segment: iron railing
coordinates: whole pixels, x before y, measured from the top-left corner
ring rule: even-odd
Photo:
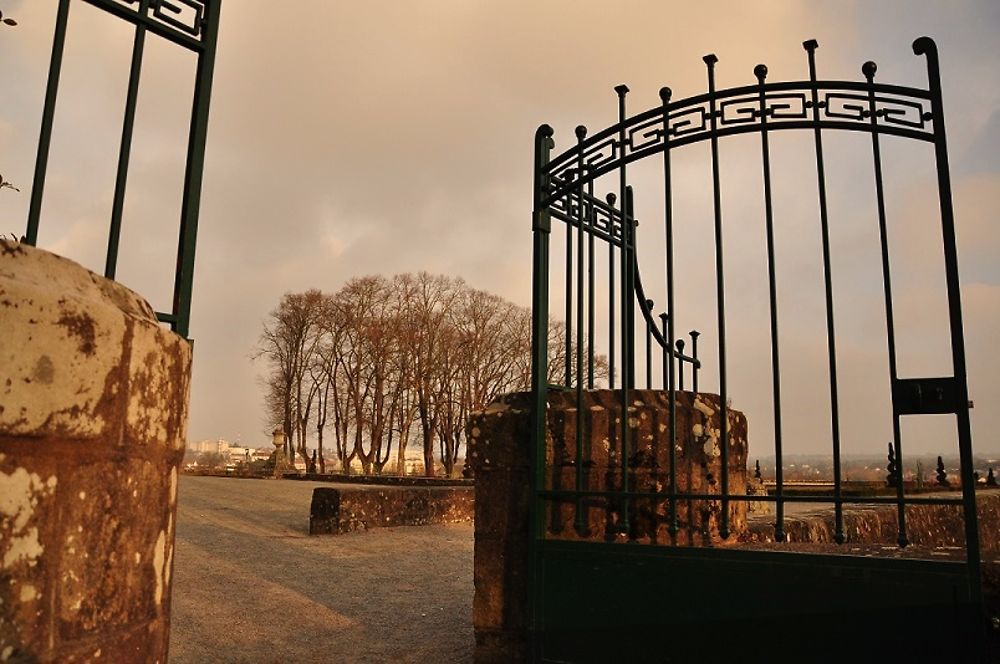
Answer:
[[[151,33],[196,54],[197,62],[186,158],[172,308],[169,313],[157,312],[157,318],[186,339],[189,332],[194,263],[207,130],[221,0],[81,0],[133,25],[135,29],[107,246],[104,275],[111,280],[116,276],[122,220],[137,102],[146,35]],[[55,111],[71,2],[67,0],[59,0],[25,238],[27,244],[36,245],[37,241]]]

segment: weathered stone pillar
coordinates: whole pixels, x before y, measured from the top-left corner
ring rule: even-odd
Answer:
[[[530,477],[530,393],[515,393],[502,398],[470,418],[468,463],[473,467],[476,480],[473,620],[476,638],[476,661],[480,664],[520,661],[528,659],[528,593]],[[583,529],[577,530],[577,501],[570,497],[551,501],[543,516],[547,538],[684,546],[725,546],[735,544],[747,528],[747,505],[744,500],[729,502],[730,537],[720,537],[721,500],[677,500],[677,531],[672,533],[668,503],[639,497],[629,501],[629,527],[624,527],[622,502],[611,496],[591,496],[581,502]],[[621,489],[621,393],[608,390],[585,391],[583,403],[577,405],[575,392],[550,391],[548,400],[544,489],[569,491],[575,489],[577,473],[577,407],[584,408],[581,454],[584,490],[613,492]],[[677,493],[720,494],[722,472],[719,397],[715,394],[679,392],[676,405],[675,479]],[[660,493],[670,489],[670,411],[666,392],[634,389],[627,411],[631,442],[627,465],[630,491]],[[747,423],[743,413],[728,409],[728,489],[731,495],[746,495]]]
[[[150,306],[136,294],[65,259],[26,245],[0,240],[0,661],[117,661],[166,662],[178,473],[185,445],[191,354],[187,341],[159,325]]]

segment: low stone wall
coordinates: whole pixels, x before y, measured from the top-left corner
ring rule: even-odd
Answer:
[[[478,664],[530,661],[528,602],[530,483],[532,468],[530,445],[530,394],[520,393],[505,396],[470,419],[468,460],[476,478],[473,616]],[[576,520],[577,501],[571,497],[555,498],[543,516],[547,539],[610,541],[685,546],[790,549],[773,543],[774,518],[769,501],[738,501],[730,506],[731,536],[724,540],[719,532],[719,500],[679,500],[677,535],[670,536],[667,504],[633,498],[627,530],[622,521],[623,506],[611,497],[587,498],[580,503],[586,514],[581,523]],[[897,515],[894,506],[845,506],[844,521],[852,551],[860,555],[961,559],[965,540],[960,508],[949,506],[908,506],[907,527],[912,546],[902,550],[895,546]],[[718,396],[681,393],[677,401],[677,491],[709,494],[719,492],[721,475]],[[665,393],[636,390],[628,408],[631,448],[628,476],[631,491],[660,491],[669,488],[668,405]],[[585,490],[615,491],[621,488],[619,433],[622,411],[617,393],[599,390],[584,393],[582,467]],[[576,487],[576,448],[577,406],[575,392],[550,392],[546,424],[544,489],[569,491]],[[794,550],[821,553],[845,552],[833,543],[833,510],[800,511],[784,521]],[[732,494],[763,495],[764,487],[746,479],[747,427],[742,413],[730,410],[729,489]],[[1000,556],[1000,490],[979,492],[978,501],[980,535],[984,558]],[[748,516],[748,502],[757,512]]]
[[[65,259],[23,244],[0,240],[0,661],[71,661],[166,662],[168,640],[178,468],[182,458],[186,433],[191,347],[185,340],[159,326],[149,305],[134,293]]]
[[[943,548],[950,547],[965,548],[964,521],[961,506],[939,505],[912,505],[906,507],[906,528],[909,544],[919,547]],[[895,544],[898,531],[898,511],[893,505],[850,505],[843,508],[844,531],[850,544]],[[821,507],[811,513],[784,517],[784,526],[787,541],[817,544],[834,543],[834,509]],[[977,491],[977,511],[981,552],[984,557],[1000,555],[1000,488]],[[774,514],[751,518],[748,529],[740,540],[747,543],[774,543]],[[950,497],[960,497],[961,493],[953,492]]]
[[[504,397],[470,418],[468,462],[476,478],[473,618],[476,638],[476,662],[521,662],[527,660],[528,528],[530,493],[530,393],[515,393]],[[713,546],[736,543],[747,527],[747,502],[735,501],[729,505],[731,536],[724,541],[719,532],[719,501],[684,500],[678,502],[678,531],[671,535],[667,503],[638,499],[631,500],[629,528],[623,528],[622,506],[610,498],[594,497],[581,502],[585,513],[582,530],[576,527],[575,499],[555,499],[544,523],[549,538]],[[719,400],[717,395],[677,393],[677,491],[708,494],[720,492],[721,465]],[[665,392],[635,389],[626,415],[630,423],[629,488],[635,491],[661,491],[670,487],[669,406]],[[582,453],[585,489],[615,491],[621,487],[620,425],[622,413],[619,392],[595,389],[584,394],[584,443]],[[546,489],[575,489],[577,406],[575,392],[549,393],[546,434]],[[729,409],[729,492],[740,495],[746,492],[747,427],[743,413]]]
[[[385,527],[469,522],[473,520],[475,496],[473,487],[360,487],[321,487],[314,489],[310,511],[309,533],[313,535],[328,534],[337,534],[379,527]]]

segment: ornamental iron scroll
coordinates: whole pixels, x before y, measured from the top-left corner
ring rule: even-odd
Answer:
[[[146,35],[151,33],[196,54],[197,61],[186,157],[172,307],[170,312],[157,312],[157,318],[183,337],[189,334],[194,262],[207,131],[221,0],[76,0],[86,3],[134,26],[134,36],[111,215],[104,274],[109,280],[116,277],[123,211]],[[71,0],[59,0],[25,238],[27,244],[36,245],[47,169]]]

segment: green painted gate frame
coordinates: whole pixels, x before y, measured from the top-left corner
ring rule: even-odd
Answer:
[[[211,93],[222,0],[81,0],[133,25],[135,30],[111,217],[104,276],[115,280],[125,194],[146,33],[151,33],[196,54],[197,62],[186,158],[172,308],[170,312],[157,312],[158,320],[169,324],[172,330],[187,339],[189,335],[195,253]],[[37,243],[39,226],[57,96],[70,8],[70,0],[59,0],[27,225],[24,241],[34,247]]]
[[[884,606],[896,624],[901,610],[922,606],[920,583],[937,584],[938,597],[952,597],[943,610],[959,618],[955,626],[979,654],[985,645],[966,365],[952,199],[937,47],[930,37],[914,40],[913,53],[926,57],[929,85],[924,89],[875,83],[876,63],[863,64],[864,82],[819,80],[816,75],[816,40],[805,41],[809,80],[768,83],[765,65],[755,67],[756,85],[715,90],[715,55],[707,55],[708,92],[674,102],[669,87],[661,90],[662,105],[628,118],[625,108],[627,86],[617,86],[619,122],[589,137],[586,127],[577,127],[575,145],[553,158],[553,128],[543,124],[535,133],[533,198],[532,363],[532,447],[534,458],[531,479],[529,610],[536,660],[595,657],[597,642],[584,635],[609,634],[600,621],[621,626],[638,612],[610,599],[660,583],[678,581],[681,568],[704,578],[726,578],[726,569],[769,579],[773,587],[783,588],[793,611],[802,613],[803,592],[781,581],[794,569],[838,593],[851,584],[828,584],[830,577],[857,572],[870,579],[891,578],[907,586]],[[676,394],[685,363],[691,364],[695,378],[703,360],[683,354],[684,342],[676,336],[673,295],[674,271],[670,151],[707,139],[711,144],[714,210],[721,421],[726,422],[727,401],[723,242],[718,139],[745,133],[760,134],[770,294],[772,382],[774,405],[776,488],[774,496],[730,495],[725,469],[719,493],[700,496],[675,492],[674,469]],[[907,497],[899,480],[895,498],[855,498],[842,495],[836,349],[822,132],[831,130],[862,131],[871,135],[881,249],[897,480],[902,474],[900,416],[951,412],[956,418],[961,467],[962,499]],[[776,508],[776,540],[784,541],[784,505],[788,502],[833,502],[837,544],[845,541],[842,509],[848,503],[889,503],[898,506],[898,545],[906,547],[906,505],[951,504],[963,507],[966,541],[965,562],[890,560],[777,552],[726,551],[608,543],[546,540],[543,515],[547,501],[557,498],[576,500],[579,523],[583,498],[594,494],[619,498],[624,531],[628,531],[629,499],[639,497],[669,504],[671,532],[676,532],[676,501],[689,498],[722,501],[720,535],[729,536],[728,501],[771,500]],[[787,129],[813,131],[823,252],[834,474],[833,496],[793,497],[783,492],[779,355],[768,133]],[[671,486],[658,493],[630,491],[628,484],[629,418],[621,417],[621,482],[619,491],[599,492],[584,486],[582,470],[582,410],[577,407],[576,488],[556,491],[544,489],[546,416],[549,389],[574,390],[580,403],[585,389],[593,389],[594,279],[593,245],[595,238],[609,244],[611,388],[614,384],[615,317],[620,326],[621,398],[623,413],[635,384],[635,306],[639,307],[645,326],[647,388],[651,387],[652,343],[663,355],[664,390],[668,391]],[[953,368],[953,376],[900,379],[897,369],[880,140],[882,134],[932,143],[936,162]],[[627,164],[662,154],[664,174],[667,303],[658,328],[642,287],[636,256],[636,229]],[[567,224],[565,378],[561,385],[550,385],[548,357],[550,237],[553,217]],[[678,621],[678,614],[664,614],[667,597],[654,602],[635,600],[664,626]],[[594,180],[617,171],[619,188],[603,200],[594,195]],[[633,563],[650,572],[617,585],[610,579]],[[580,598],[581,586],[593,590],[616,608],[605,610]],[[721,468],[728,469],[727,426],[721,427]],[[585,240],[590,253],[585,283]],[[615,268],[615,248],[621,253],[620,267]],[[573,279],[574,231],[577,269]],[[566,575],[571,568],[586,579]],[[616,288],[622,308],[616,311]],[[695,350],[698,332],[691,333]]]

